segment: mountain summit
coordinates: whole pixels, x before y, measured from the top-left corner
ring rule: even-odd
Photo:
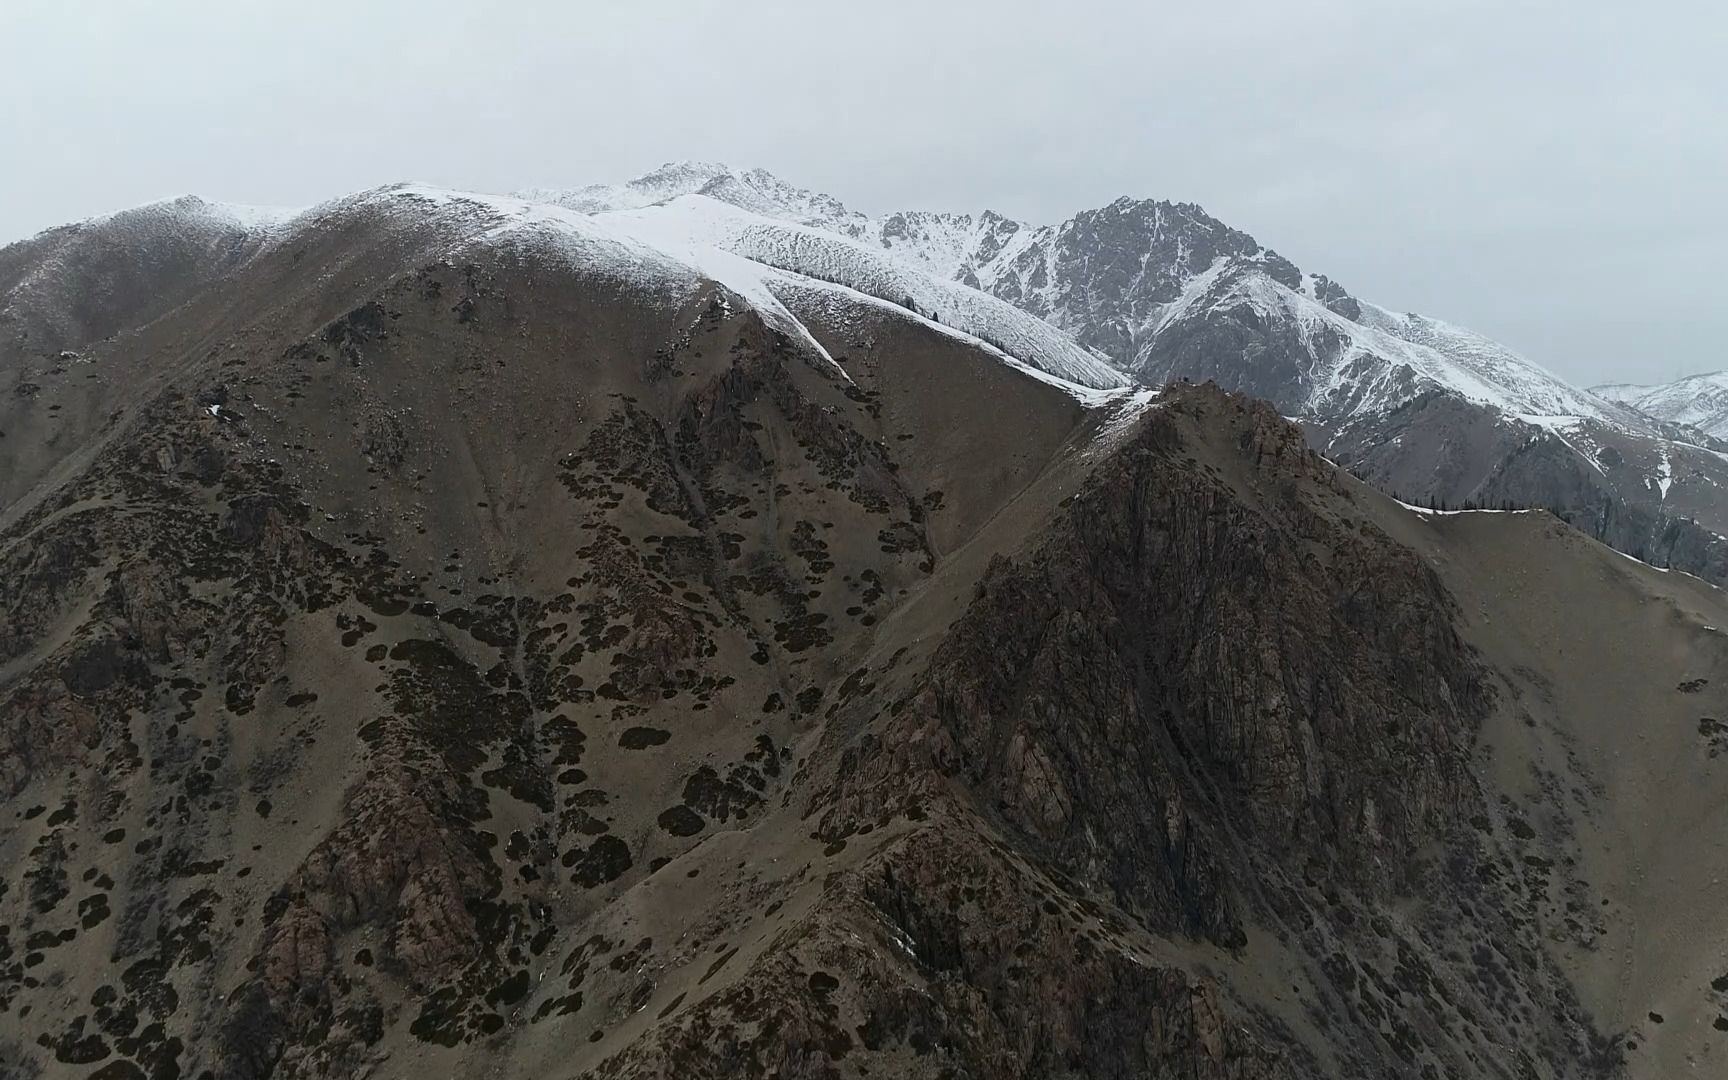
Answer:
[[[1223,313],[1301,328],[1306,355],[1250,359],[1263,368],[1276,359],[1289,370],[1254,372],[1259,381],[1287,379],[1301,400],[1276,400],[1281,407],[1336,419],[1397,405],[1425,389],[1443,389],[1514,415],[1606,419],[1637,429],[1651,426],[1634,412],[1570,386],[1535,364],[1485,339],[1431,318],[1396,315],[1358,300],[1328,277],[1301,272],[1292,262],[1192,204],[1124,198],[1055,226],[1027,224],[987,211],[976,215],[913,211],[870,218],[829,197],[801,189],[759,169],[739,170],[716,163],[671,163],[627,184],[525,194],[590,214],[636,210],[690,196],[710,198],[756,214],[867,242],[914,266],[1009,301],[1064,330],[1129,373],[1155,383],[1186,372],[1189,325]],[[1364,393],[1359,370],[1374,361],[1404,371]],[[1322,351],[1313,338],[1329,338]]]

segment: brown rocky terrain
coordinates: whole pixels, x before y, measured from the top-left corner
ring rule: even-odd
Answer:
[[[1720,911],[1728,611],[1711,586],[1615,555],[1544,513],[1415,515],[1326,463],[1272,407],[1201,384],[1087,398],[890,305],[786,295],[810,343],[743,294],[640,254],[499,241],[435,205],[363,199],[196,280],[169,262],[116,286],[110,322],[42,319],[0,354],[0,1074],[28,1077],[1184,1077],[1662,1077],[1717,1070],[1728,1057],[1728,920]]]

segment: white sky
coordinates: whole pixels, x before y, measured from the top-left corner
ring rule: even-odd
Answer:
[[[1698,2],[1459,0],[1184,0],[1180,3],[854,0],[844,3],[467,0],[227,0],[0,0],[0,244],[87,215],[189,191],[224,201],[301,205],[399,178],[493,191],[623,180],[671,159],[700,158],[761,167],[864,209],[990,209],[1050,222],[1124,194],[1191,201],[1369,300],[1445,318],[1499,338],[1577,382],[1666,380],[1679,373],[1728,367],[1728,308],[1718,299],[1717,250],[1728,238],[1728,7]]]

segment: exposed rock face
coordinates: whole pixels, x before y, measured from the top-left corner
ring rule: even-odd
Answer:
[[[991,275],[990,290],[1071,331],[1080,340],[1134,371],[1150,342],[1157,315],[1178,300],[1189,282],[1221,261],[1255,269],[1292,288],[1301,288],[1301,273],[1290,261],[1259,245],[1253,238],[1210,217],[1198,205],[1123,198],[1097,210],[1085,211],[1017,252],[1007,264]]]
[[[1469,773],[1474,740],[1496,697],[1480,660],[1455,631],[1455,606],[1431,569],[1410,551],[1352,515],[1353,493],[1268,406],[1182,388],[1074,495],[1045,536],[1021,557],[994,560],[927,671],[841,761],[834,805],[816,799],[825,836],[842,839],[960,797],[952,815],[978,814],[1069,892],[1107,896],[1128,920],[1103,927],[1194,937],[1231,951],[1250,947],[1249,925],[1278,925],[1325,970],[1324,991],[1380,1017],[1372,986],[1479,1025],[1496,1012],[1494,987],[1478,982],[1435,924],[1395,930],[1377,913],[1409,896],[1443,897],[1440,907],[1510,909],[1526,902],[1519,888],[1479,890],[1467,869],[1499,859],[1496,846],[1470,834],[1491,800]],[[1543,1046],[1551,1060],[1603,1066],[1589,1026],[1560,973],[1521,943],[1517,919],[1482,912],[1472,930],[1530,966],[1525,986],[1549,1011],[1492,1022],[1508,1043]],[[1333,1032],[1344,1075],[1471,1074],[1464,1048],[1395,1017],[1389,1034],[1364,1040]],[[900,924],[913,942],[944,936],[916,915]],[[1333,1075],[1319,1066],[1287,1057],[1274,1075]],[[1235,452],[1216,458],[1192,440],[1197,425]],[[1396,969],[1343,959],[1378,956],[1392,942]],[[1450,851],[1442,869],[1417,856],[1437,843]],[[1522,1066],[1547,1075],[1539,1053]]]
[[[1625,1073],[1646,995],[1597,993],[1591,951],[1635,920],[1583,832],[1622,765],[1558,704],[1577,671],[1490,634],[1529,617],[1453,558],[1455,541],[1330,466],[1274,408],[1200,384],[1093,405],[907,313],[876,303],[808,315],[822,352],[775,327],[748,299],[701,278],[643,281],[639,266],[520,246],[467,246],[440,257],[440,216],[335,214],[305,236],[315,256],[271,255],[74,364],[32,367],[38,389],[0,414],[0,472],[23,490],[0,508],[0,865],[0,1064],[21,1075],[234,1078],[416,1075],[785,1077],[1608,1077]],[[1677,614],[1644,635],[1687,676],[1662,668],[1648,723],[1689,737],[1726,661]],[[1650,584],[1560,533],[1520,538],[1571,568],[1585,599],[1643,605]],[[1589,667],[1605,690],[1652,678],[1650,659]],[[1538,767],[1502,764],[1522,743],[1559,748]]]
[[[1378,548],[1297,501],[1269,512],[1244,500],[1225,480],[1172,459],[1181,442],[1174,418],[1188,406],[1177,400],[1155,412],[1134,442],[1098,470],[1046,541],[1018,560],[996,559],[977,585],[979,595],[937,657],[930,681],[901,715],[916,722],[882,736],[884,780],[905,776],[907,754],[925,754],[927,766],[963,778],[985,804],[1007,816],[1041,855],[1116,897],[1150,923],[1235,946],[1243,937],[1222,885],[1216,844],[1188,808],[1222,797],[1239,831],[1263,831],[1268,847],[1298,835],[1319,835],[1347,873],[1395,877],[1416,837],[1427,835],[1451,814],[1469,734],[1485,703],[1480,677],[1449,624],[1446,598],[1429,571],[1383,537]],[[1296,431],[1259,404],[1242,440],[1277,487],[1331,483],[1332,472],[1307,454]],[[1340,700],[1332,675],[1316,680],[1315,672],[1349,672],[1355,700]],[[1390,795],[1411,774],[1432,787]],[[1329,578],[1316,579],[1311,561],[1322,551]]]
[[[1182,412],[1219,424],[1218,402],[1178,398],[1157,411],[1114,459],[1097,469],[1048,539],[1024,557],[995,562],[979,584],[980,594],[938,657],[931,686],[917,704],[941,729],[884,741],[907,746],[954,744],[937,766],[964,775],[983,800],[1008,816],[1040,853],[1087,883],[1106,888],[1146,922],[1232,945],[1243,943],[1207,823],[1194,810],[1211,804],[1242,838],[1273,853],[1310,841],[1328,876],[1382,894],[1407,884],[1408,861],[1416,846],[1460,820],[1465,755],[1489,697],[1478,667],[1451,625],[1451,604],[1433,574],[1408,549],[1331,517],[1302,497],[1304,485],[1330,489],[1338,474],[1308,453],[1298,431],[1262,404],[1230,403],[1234,432],[1265,490],[1242,493],[1228,480],[1180,461]]]

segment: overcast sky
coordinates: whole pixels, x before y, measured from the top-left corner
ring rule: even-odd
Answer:
[[[1047,223],[1124,194],[1193,201],[1309,268],[1384,306],[1436,315],[1494,336],[1577,382],[1661,380],[1728,366],[1728,306],[1720,301],[1719,251],[1728,241],[1728,17],[1718,4],[1600,0],[1185,0],[1181,3],[722,0],[704,3],[645,0],[295,0],[291,3],[100,0],[0,0],[0,244],[90,214],[186,192],[226,201],[299,205],[400,178],[492,191],[625,180],[670,159],[699,158],[764,168],[865,210],[988,208]]]

